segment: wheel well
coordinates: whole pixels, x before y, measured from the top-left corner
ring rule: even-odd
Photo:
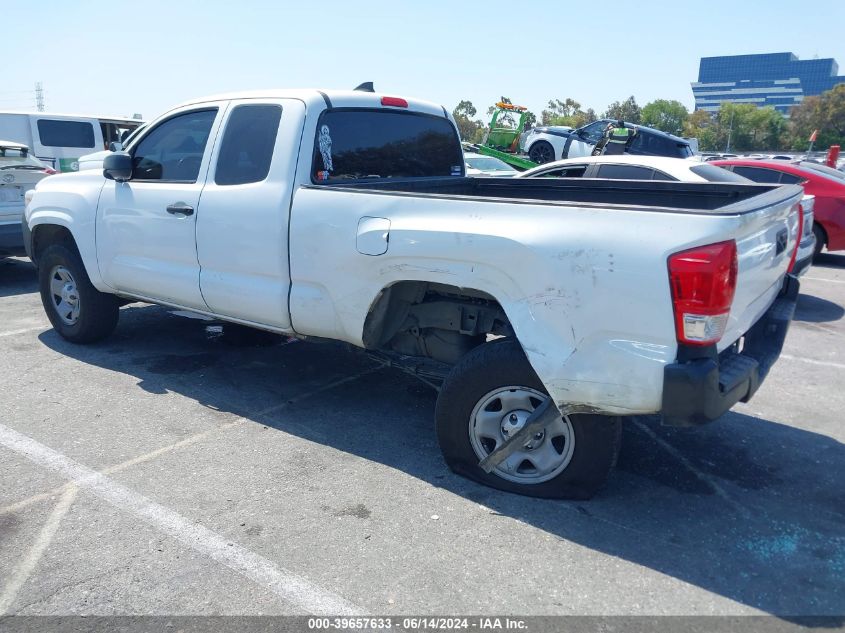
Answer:
[[[407,356],[430,358],[444,363],[453,364],[472,348],[486,341],[488,335],[513,336],[513,330],[502,307],[494,297],[482,291],[428,282],[408,281],[397,283],[383,289],[371,306],[364,325],[363,342],[367,349],[401,354]]]
[[[65,227],[59,225],[47,224],[38,225],[33,229],[32,240],[32,260],[36,265],[41,255],[48,246],[55,244],[62,244],[78,252],[75,241],[70,231]]]

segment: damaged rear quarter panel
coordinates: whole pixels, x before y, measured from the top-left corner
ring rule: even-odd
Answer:
[[[572,410],[621,415],[658,412],[662,400],[663,366],[675,358],[676,346],[666,264],[667,255],[692,245],[722,240],[734,226],[735,216],[720,217],[631,209],[519,204],[474,199],[376,195],[361,191],[306,187],[297,191],[291,218],[291,316],[294,329],[300,334],[339,339],[361,346],[365,320],[373,302],[384,288],[401,281],[435,282],[482,291],[498,299],[533,367],[558,406]],[[361,216],[390,219],[389,250],[381,256],[363,255],[356,250],[356,229]]]

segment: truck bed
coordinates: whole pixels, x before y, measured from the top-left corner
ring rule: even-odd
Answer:
[[[319,188],[350,189],[384,194],[442,197],[457,197],[531,203],[571,204],[576,203],[580,206],[599,206],[646,207],[650,210],[660,210],[728,215],[749,213],[796,195],[800,188],[796,185],[785,186],[731,183],[688,183],[669,181],[629,181],[598,179],[528,179],[450,177],[446,178],[378,180],[312,185]]]

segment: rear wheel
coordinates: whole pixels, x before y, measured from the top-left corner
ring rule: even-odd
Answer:
[[[436,405],[436,430],[441,449],[448,466],[457,473],[498,489],[537,497],[583,499],[591,498],[604,483],[615,464],[621,442],[621,422],[620,418],[591,415],[563,416],[536,434],[491,473],[484,472],[477,464],[522,427],[532,412],[549,398],[518,343],[512,339],[501,339],[473,349],[453,368],[443,385]]]
[[[554,161],[555,157],[554,150],[551,144],[545,141],[537,141],[529,148],[529,158],[534,162],[540,164]]]
[[[813,224],[813,231],[816,241],[814,249],[813,259],[815,260],[820,254],[825,246],[826,240],[826,236],[824,230],[817,224]]]
[[[43,306],[54,328],[63,338],[76,343],[88,343],[100,340],[111,334],[116,326],[119,315],[119,299],[112,295],[99,292],[91,283],[80,257],[75,250],[62,244],[55,244],[50,246],[40,255],[38,271],[40,292]]]

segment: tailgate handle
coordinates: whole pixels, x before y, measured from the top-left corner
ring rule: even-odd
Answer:
[[[787,229],[782,229],[777,233],[776,240],[776,250],[775,254],[776,256],[780,254],[786,250],[788,239],[788,233]]]

